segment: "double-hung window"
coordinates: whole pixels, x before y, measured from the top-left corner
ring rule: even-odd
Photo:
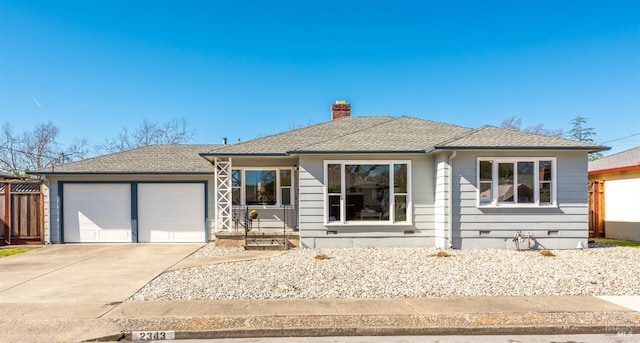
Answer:
[[[293,186],[292,169],[284,168],[274,168],[272,169],[233,169],[231,174],[232,178],[231,182],[232,190],[232,201],[233,205],[289,205],[293,204]]]
[[[478,158],[477,174],[478,206],[499,206],[503,205],[532,206],[550,206],[556,204],[556,158]]]
[[[393,223],[407,223],[410,218],[411,187],[410,182],[410,161],[325,161],[326,223],[347,223],[370,222]]]

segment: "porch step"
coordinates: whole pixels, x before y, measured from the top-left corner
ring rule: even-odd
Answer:
[[[288,248],[293,248],[298,246],[299,236],[296,234],[295,236],[288,233],[285,237],[282,233],[272,232],[248,232],[245,247],[246,250],[285,250]],[[295,240],[295,242],[291,241]]]
[[[247,244],[245,244],[245,237],[244,232],[215,232],[215,244],[218,246],[244,246],[248,250],[276,250],[290,248],[296,248],[300,246],[299,232],[287,228],[286,236],[287,244],[285,247],[285,236],[281,230],[273,231],[256,231],[254,230],[247,233]]]

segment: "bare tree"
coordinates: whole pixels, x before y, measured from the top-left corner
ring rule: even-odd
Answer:
[[[0,134],[0,169],[18,176],[24,176],[27,172],[50,167],[57,164],[69,162],[83,158],[88,152],[86,139],[76,139],[71,145],[63,146],[56,141],[59,130],[51,121],[45,124],[38,124],[33,131],[24,132],[20,135],[14,134],[13,129],[9,123],[5,123]]]
[[[501,128],[517,130],[520,131],[521,129],[522,121],[519,117],[513,116],[511,117],[506,119],[501,122],[500,126]]]
[[[539,124],[532,126],[528,126],[523,129],[522,126],[522,119],[516,116],[511,117],[506,119],[501,122],[500,127],[503,128],[516,130],[525,132],[545,135],[549,136],[562,137],[563,133],[563,129],[554,129],[546,128],[543,124]]]
[[[174,119],[161,124],[144,119],[138,128],[132,132],[125,127],[117,136],[106,140],[95,148],[96,152],[103,154],[117,152],[157,144],[181,144],[189,142],[194,134],[194,130],[190,128],[185,119]]]

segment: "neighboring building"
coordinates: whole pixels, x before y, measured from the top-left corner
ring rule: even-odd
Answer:
[[[625,239],[640,241],[640,146],[590,162],[589,163],[590,198],[591,228],[594,236],[604,236],[608,238]]]
[[[46,176],[51,195],[49,228],[52,242],[105,241],[148,242],[173,241],[204,241],[213,239],[215,231],[234,231],[233,210],[242,207],[259,210],[263,227],[296,226],[302,246],[313,248],[367,246],[411,246],[467,248],[513,248],[516,233],[532,234],[534,246],[540,248],[574,248],[580,243],[586,245],[588,232],[587,199],[587,153],[608,149],[599,145],[487,126],[474,129],[409,117],[369,116],[351,116],[349,103],[338,102],[332,106],[332,120],[314,125],[231,145],[205,146],[154,146],[71,163],[37,173]],[[282,207],[296,208],[296,220],[290,222],[283,214]]]
[[[3,172],[0,172],[0,181],[9,180],[13,180],[18,179],[20,178],[15,176],[15,175]]]

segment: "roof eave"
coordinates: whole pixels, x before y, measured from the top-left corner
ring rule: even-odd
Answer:
[[[434,150],[503,150],[576,150],[592,152],[598,152],[612,149],[610,147],[598,146],[436,146],[427,150],[428,153]]]
[[[45,171],[40,171],[30,172],[26,174],[33,175],[207,175],[213,173],[213,170],[210,171],[195,171],[187,172],[165,171],[51,171],[53,172]]]
[[[640,165],[633,165],[631,166],[627,166],[610,168],[597,170],[592,170],[587,173],[590,175],[596,175],[608,173],[619,172],[635,170],[640,170]]]
[[[424,154],[426,150],[356,150],[334,151],[324,151],[320,150],[316,151],[310,151],[292,151],[291,154],[301,154],[299,155],[308,154],[315,154],[313,155],[322,154]]]
[[[285,157],[290,154],[286,153],[200,153],[199,155],[207,160],[212,161],[208,158],[223,157]]]

